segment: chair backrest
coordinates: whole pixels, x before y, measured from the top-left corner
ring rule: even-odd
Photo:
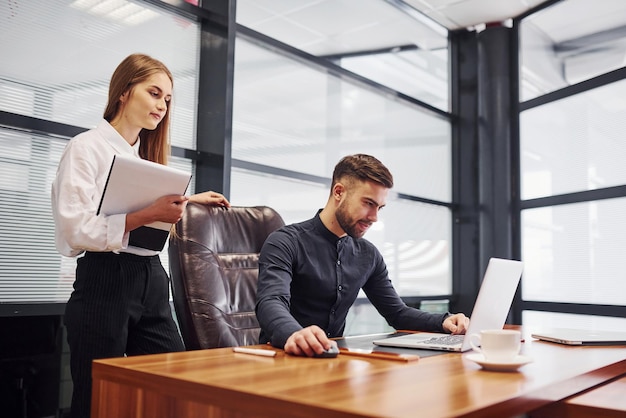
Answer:
[[[168,249],[174,306],[182,337],[188,350],[257,344],[260,330],[255,311],[258,271],[258,258],[262,245],[270,233],[284,225],[284,221],[276,211],[266,206],[222,208],[190,203],[187,207],[185,214],[170,237]]]

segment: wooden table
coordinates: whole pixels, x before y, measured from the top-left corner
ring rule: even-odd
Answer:
[[[228,348],[102,360],[94,361],[92,418],[182,417],[186,418],[313,417],[500,417],[519,415],[567,398],[626,374],[626,347],[570,347],[527,339],[521,353],[531,356],[535,361],[520,368],[518,372],[499,372],[485,371],[461,354],[452,353],[423,358],[413,362],[405,362],[341,355],[334,359],[303,358],[286,355],[278,349],[278,356],[272,358],[236,353]]]
[[[567,400],[550,404],[538,411],[538,413],[532,415],[533,418],[550,418],[557,417],[580,418],[622,418],[626,417],[626,376],[588,391],[580,395],[577,395]]]

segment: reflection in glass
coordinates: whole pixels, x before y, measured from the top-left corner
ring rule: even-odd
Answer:
[[[449,121],[425,112],[418,107],[386,96],[370,89],[341,79],[238,38],[235,61],[233,124],[233,158],[322,177],[330,177],[333,167],[341,157],[354,153],[367,153],[376,156],[391,169],[395,179],[395,191],[449,203],[451,196],[451,130]]]
[[[624,26],[626,22],[626,1],[606,1],[594,3],[592,8],[588,0],[570,0],[558,2],[546,9],[533,14],[523,19],[520,28],[520,61],[521,65],[520,96],[522,102],[559,89],[623,67],[626,44],[624,36]]]
[[[238,0],[237,5],[237,23],[315,56],[329,60],[357,74],[443,110],[448,110],[448,49],[447,30],[405,3],[400,8],[397,3],[377,0],[324,0],[311,2],[307,0],[292,0],[288,2],[277,2],[273,0]]]
[[[342,58],[338,63],[344,68],[378,83],[391,88],[399,92],[427,103],[442,110],[448,110],[448,47],[437,50],[424,50],[417,48],[406,51],[395,51],[354,56]]]

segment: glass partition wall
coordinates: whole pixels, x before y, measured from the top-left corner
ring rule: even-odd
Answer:
[[[47,304],[64,304],[72,291],[76,258],[61,257],[54,246],[54,228],[50,205],[50,189],[60,157],[68,139],[86,129],[96,126],[102,117],[106,103],[109,80],[115,68],[124,57],[135,52],[147,53],[166,63],[174,75],[174,98],[172,106],[171,142],[173,147],[195,149],[199,39],[200,29],[198,23],[143,2],[126,1],[108,2],[55,0],[43,2],[17,1],[0,3],[0,55],[2,63],[0,67],[0,141],[3,151],[0,161],[0,247],[0,303]],[[174,156],[169,164],[188,171],[193,169],[193,160]],[[161,255],[164,267],[168,267],[166,250]]]
[[[391,2],[367,0],[367,8],[358,9],[365,1],[282,2],[241,0],[237,2],[237,30],[234,73],[232,151],[230,190],[223,190],[236,205],[268,204],[278,210],[288,223],[307,219],[326,203],[333,166],[344,154],[367,152],[380,158],[393,172],[396,185],[380,220],[367,236],[384,254],[392,278],[401,295],[417,305],[425,298],[447,299],[452,293],[451,264],[451,119],[448,109],[447,31],[432,22],[420,20]],[[5,149],[0,166],[2,253],[0,257],[0,303],[63,304],[70,295],[76,259],[62,257],[56,252],[49,199],[50,185],[67,139],[97,124],[104,110],[108,81],[116,65],[131,52],[144,52],[164,61],[175,75],[171,141],[176,153],[170,164],[193,171],[197,145],[199,95],[202,28],[192,7],[148,1],[99,2],[79,0],[54,0],[40,4],[20,1],[0,4],[3,64],[0,68],[0,137]],[[351,313],[350,334],[388,329],[367,304],[359,303]],[[167,269],[167,250],[160,254]]]
[[[368,153],[380,159],[393,172],[395,185],[386,207],[380,213],[379,220],[364,237],[376,245],[385,258],[391,278],[400,295],[418,304],[422,298],[437,297],[447,300],[452,292],[451,265],[452,216],[451,211],[451,123],[447,108],[448,86],[447,59],[447,35],[429,30],[428,37],[436,47],[430,50],[416,46],[404,52],[417,30],[425,33],[424,25],[385,2],[368,0],[368,7],[356,14],[341,5],[349,2],[292,2],[280,5],[275,2],[239,0],[237,16],[238,24],[234,72],[231,201],[237,204],[266,204],[277,210],[288,224],[312,218],[327,201],[333,167],[343,156],[355,153]],[[346,335],[387,331],[389,327],[362,295],[350,313]],[[381,38],[376,28],[382,22],[399,24],[395,35]],[[429,56],[428,60],[417,60],[418,55]],[[430,77],[422,77],[431,68]]]
[[[626,142],[622,139],[626,128],[626,82],[625,53],[626,4],[619,2],[603,2],[590,9],[585,0],[570,0],[556,3],[525,18],[519,24],[520,48],[520,95],[521,237],[522,259],[526,262],[522,285],[523,324],[533,327],[566,326],[572,328],[614,329],[625,326],[626,260],[623,255],[626,245],[624,212],[626,208]],[[583,16],[583,20],[577,22],[575,16]]]
[[[452,286],[454,206],[452,184],[455,121],[450,112],[450,63],[447,31],[394,2],[367,0],[368,7],[355,8],[350,1],[278,2],[271,0],[238,0],[233,101],[231,189],[224,191],[235,205],[266,204],[278,210],[288,223],[310,218],[326,202],[332,168],[343,155],[359,152],[375,154],[392,170],[397,184],[379,221],[367,236],[385,256],[394,285],[406,300],[416,304],[429,299],[447,299],[458,293]],[[522,321],[531,325],[559,323],[573,314],[577,325],[590,324],[610,328],[626,316],[624,305],[623,216],[626,194],[623,141],[626,82],[623,2],[604,2],[589,10],[584,0],[559,1],[514,21],[519,35],[520,257],[527,263],[522,283]],[[194,9],[150,1],[93,2],[80,0],[55,0],[36,4],[24,1],[1,3],[0,138],[5,150],[0,162],[0,229],[3,233],[0,261],[0,303],[65,303],[71,290],[75,260],[61,257],[55,250],[48,192],[65,142],[73,135],[98,123],[104,107],[108,80],[117,63],[131,52],[146,52],[166,62],[174,72],[175,86],[172,125],[173,165],[193,171],[197,140],[202,27],[193,17]],[[373,332],[388,329],[362,297],[351,313],[347,333]],[[586,21],[602,21],[602,32],[572,20],[583,8]]]

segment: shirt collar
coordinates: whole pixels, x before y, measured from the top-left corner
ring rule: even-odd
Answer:
[[[96,129],[109,144],[115,149],[118,154],[129,154],[134,156],[138,156],[139,144],[139,138],[133,146],[132,146],[117,132],[109,122],[104,119],[103,118],[97,126]]]
[[[137,140],[133,146],[132,144],[132,148],[134,153],[137,157],[139,157],[140,141],[141,143],[140,137],[138,137]]]
[[[338,237],[332,232],[328,229],[326,227],[321,220],[320,215],[322,209],[319,209],[314,217],[313,222],[315,229],[319,232],[322,237],[331,243],[335,245],[341,240],[346,237],[342,238]]]

